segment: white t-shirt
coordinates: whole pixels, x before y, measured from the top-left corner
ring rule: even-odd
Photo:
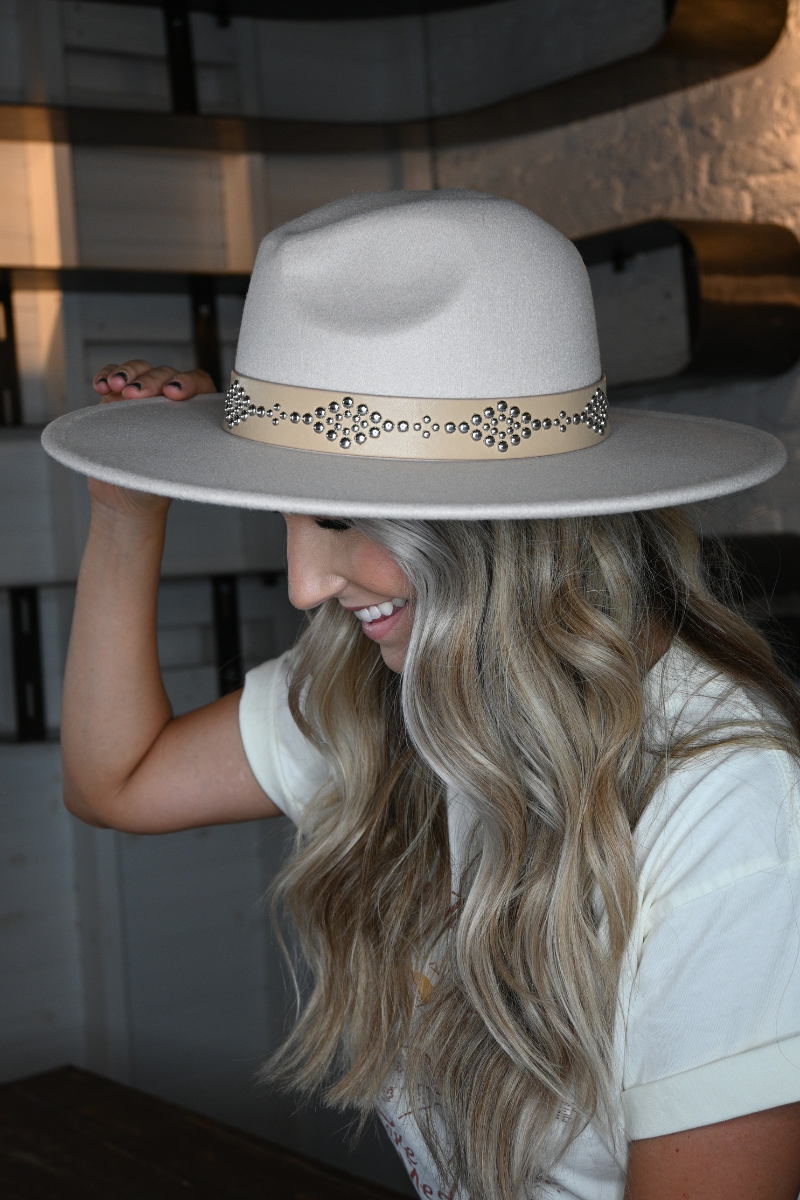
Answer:
[[[789,755],[766,747],[712,750],[671,771],[654,796],[635,832],[638,911],[620,980],[615,1049],[619,1099],[613,1138],[592,1124],[574,1141],[542,1194],[584,1200],[623,1200],[629,1142],[705,1125],[800,1100],[800,773]],[[327,778],[323,760],[298,731],[286,706],[288,654],[248,673],[240,707],[240,726],[245,751],[257,780],[276,805],[294,821]],[[651,718],[679,731],[721,721],[757,721],[759,714],[746,695],[676,643],[646,677],[646,702]],[[421,1196],[442,1200],[453,1195],[437,1178],[419,1131],[407,1112],[400,1074],[394,1073],[377,1109]],[[448,796],[452,856],[456,863],[470,822],[464,801]]]

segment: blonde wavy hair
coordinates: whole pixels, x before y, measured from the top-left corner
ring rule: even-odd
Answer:
[[[763,638],[711,591],[702,563],[697,535],[680,509],[587,518],[464,522],[358,521],[352,523],[390,551],[413,588],[414,626],[402,676],[391,673],[353,615],[333,600],[321,605],[298,642],[289,685],[294,721],[328,761],[331,782],[309,807],[295,851],[277,882],[277,894],[294,922],[310,980],[299,1020],[266,1072],[309,1092],[324,1087],[328,1101],[369,1114],[396,1062],[403,1061],[410,1106],[442,1175],[477,1200],[506,1200],[532,1190],[587,1121],[608,1119],[615,1001],[620,967],[637,906],[632,834],[669,760],[677,762],[715,742],[714,730],[657,747],[648,744],[642,685],[654,644],[678,636],[713,666],[754,693],[775,717],[756,735],[797,752],[800,708],[794,685],[779,671]],[[478,818],[463,878],[451,880],[446,799],[448,787],[464,795]],[[435,945],[445,960],[440,980],[422,1004],[413,973],[420,954]]]

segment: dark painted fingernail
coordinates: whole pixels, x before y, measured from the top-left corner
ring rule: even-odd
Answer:
[[[107,384],[109,382],[108,381],[107,377],[99,377],[97,381],[99,383]]]
[[[126,381],[128,377],[126,373],[122,371],[116,371],[112,378],[120,378]]]
[[[173,380],[164,385],[167,386],[177,388],[178,390],[182,390],[183,386],[181,382],[177,380]]]
[[[138,381],[132,381],[128,386],[132,387],[138,390],[142,390],[143,385]]]

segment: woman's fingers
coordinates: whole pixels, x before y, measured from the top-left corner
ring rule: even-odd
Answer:
[[[163,393],[173,399],[179,400],[188,399],[195,395],[213,393],[217,391],[215,384],[207,372],[198,368],[185,372],[177,373],[171,372],[169,379],[165,382],[162,389]]]
[[[103,397],[103,402],[163,395],[175,400],[187,399],[199,394],[216,392],[215,384],[207,372],[197,369],[180,372],[169,366],[154,367],[144,360],[129,360],[122,364],[108,364],[95,374],[93,381],[94,390]]]
[[[163,392],[164,385],[175,378],[175,369],[169,366],[149,367],[148,363],[148,369],[143,371],[126,383],[123,387],[120,394],[123,399],[129,399],[149,397],[167,394]]]
[[[114,363],[110,363],[101,368],[95,375],[93,379],[93,387],[95,391],[101,395],[108,395],[112,390],[109,380],[120,368],[118,364]]]
[[[122,395],[125,388],[131,383],[144,375],[151,370],[151,364],[145,360],[129,360],[119,365],[113,365],[109,367],[108,371],[100,373],[100,378],[104,378],[109,390],[107,394],[110,399],[115,399]],[[130,395],[122,398],[131,398]]]

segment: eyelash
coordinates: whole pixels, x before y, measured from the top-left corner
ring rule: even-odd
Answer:
[[[319,528],[341,532],[346,531],[352,527],[351,523],[346,521],[326,518],[320,518],[315,521]]]

